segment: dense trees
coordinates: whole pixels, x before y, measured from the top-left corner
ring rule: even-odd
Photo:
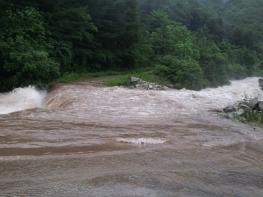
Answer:
[[[59,70],[57,62],[51,57],[52,46],[48,44],[47,38],[49,33],[45,27],[44,17],[34,8],[24,8],[24,9],[17,11],[10,9],[5,11],[5,12],[1,18],[0,37],[1,40],[0,45],[0,71],[1,75],[0,82],[0,90],[6,90],[17,86],[41,83],[45,83],[59,76]]]
[[[97,31],[97,29],[88,13],[86,8],[69,8],[65,7],[67,8],[56,10],[50,17],[50,28],[52,32],[53,44],[55,48],[55,56],[60,64],[61,66],[61,71],[72,71],[83,68],[83,69],[88,68],[89,64],[89,60],[93,57],[94,53],[93,51],[94,45],[94,35]]]
[[[184,88],[182,87],[197,89],[202,88],[204,84],[202,83],[204,82],[202,69],[198,63],[199,57],[199,52],[195,46],[192,37],[191,32],[184,26],[180,24],[174,22],[168,19],[168,17],[161,12],[154,12],[152,18],[158,17],[154,20],[156,28],[151,32],[151,46],[153,50],[154,57],[153,58],[157,64],[155,68],[155,73],[168,82],[174,84],[178,88]]]
[[[133,69],[137,67],[146,67],[167,83],[171,83],[178,88],[187,88],[198,89],[208,86],[215,86],[227,83],[230,78],[238,78],[263,73],[263,65],[262,61],[263,53],[263,26],[262,21],[263,5],[261,0],[184,0],[95,0],[59,0],[55,1],[47,0],[0,0],[0,90],[4,91],[19,86],[47,83],[57,78],[62,74],[66,72],[87,71],[113,69]]]

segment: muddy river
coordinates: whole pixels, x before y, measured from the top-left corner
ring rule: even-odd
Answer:
[[[94,86],[87,82],[58,86],[49,92],[36,90],[34,87],[20,88],[5,94],[0,94],[0,196],[25,197],[45,196],[64,197],[82,196],[93,197],[167,197],[193,196],[197,197],[216,196],[223,196],[252,197],[263,196],[263,129],[225,119],[215,112],[246,97],[263,97],[263,93],[259,87],[257,78],[249,78],[239,81],[234,81],[228,86],[206,89],[201,91],[175,90],[158,91],[134,90],[118,87],[107,88]]]

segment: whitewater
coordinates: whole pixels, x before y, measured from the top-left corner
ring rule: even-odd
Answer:
[[[258,84],[258,78],[254,77],[255,78],[248,78],[243,80],[231,81],[232,84],[216,88],[209,88],[198,91],[193,91],[184,89],[180,90],[154,91],[131,90],[124,88],[117,87],[109,88],[103,88],[96,94],[107,94],[111,92],[116,96],[126,94],[134,94],[134,96],[128,99],[136,102],[138,99],[138,94],[141,93],[145,95],[145,102],[152,102],[152,98],[157,96],[164,101],[176,103],[182,111],[180,112],[191,113],[200,112],[200,110],[221,109],[242,100],[246,98],[257,98],[261,99],[263,97],[263,93]],[[82,97],[88,96],[88,92],[78,95],[79,89],[74,90],[69,88],[68,89],[62,88],[56,91],[55,96],[53,91],[49,97],[46,91],[40,90],[32,86],[24,88],[18,88],[8,93],[0,93],[0,114],[6,114],[18,111],[37,108],[48,108],[57,107],[70,104],[74,105],[74,100],[76,101],[75,108],[79,104],[82,108],[85,103],[77,103],[77,99],[81,101]],[[145,113],[141,111],[147,110],[146,114],[151,110],[147,104],[145,109],[141,108],[139,113]],[[109,98],[102,101],[106,103],[108,99],[112,99],[109,94]],[[96,100],[90,102],[96,104]],[[152,106],[154,109],[154,102]],[[152,109],[154,114],[156,112]],[[135,110],[134,108],[129,110]],[[169,108],[165,110],[169,110]]]

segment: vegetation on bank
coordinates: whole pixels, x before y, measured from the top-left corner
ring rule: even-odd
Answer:
[[[144,70],[140,71],[140,70],[138,71],[133,71],[126,73],[120,74],[108,79],[104,80],[104,85],[109,86],[125,86],[129,85],[130,79],[132,76],[135,77],[136,77],[148,82],[152,82],[160,84],[167,84],[166,82],[161,79],[161,78],[156,75],[151,71]]]
[[[246,111],[239,117],[236,119],[250,123],[255,123],[263,125],[263,112],[259,111],[251,110],[247,111]]]
[[[69,83],[73,82],[86,80],[90,80],[98,78],[111,77],[116,77],[120,75],[126,74],[126,72],[114,71],[104,71],[96,72],[80,71],[78,72],[74,72],[64,73],[57,81],[57,82],[62,83]]]
[[[257,124],[262,126],[263,124],[263,101],[258,101],[257,97],[252,99],[244,99],[244,100],[239,102],[235,105],[234,106],[230,106],[224,109],[224,117],[232,119],[237,120],[241,122],[248,123],[252,123]]]
[[[127,86],[129,82],[131,76],[137,77],[145,81],[151,82],[155,82],[159,84],[168,84],[164,81],[163,81],[156,75],[150,70],[144,69],[133,69],[135,70],[115,71],[108,71],[90,72],[86,71],[78,72],[65,73],[55,82],[62,83],[70,83],[79,81],[92,80],[97,80],[102,81],[105,86]]]
[[[0,0],[0,91],[7,91],[13,88],[21,86],[47,84],[54,81],[67,82],[90,78],[98,76],[116,76],[105,81],[105,85],[122,85],[126,83],[129,76],[133,75],[148,81],[170,84],[177,88],[187,88],[197,90],[209,86],[216,86],[228,83],[229,79],[263,74],[263,68],[263,25],[262,21],[263,5],[262,0],[219,0],[215,1],[207,0],[107,0],[74,0],[59,0],[55,1],[47,0]]]

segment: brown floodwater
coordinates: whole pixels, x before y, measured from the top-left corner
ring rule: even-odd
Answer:
[[[66,85],[59,85],[48,92],[36,90],[34,87],[20,88],[6,94],[0,94],[0,196],[18,196],[33,197],[38,196],[71,197],[75,196],[100,197],[152,197],[197,196],[203,197],[210,196],[254,196],[263,196],[263,128],[248,125],[223,118],[215,112],[246,97],[262,97],[263,93],[258,86],[258,78],[248,78],[240,81],[233,81],[231,85],[217,88],[206,89],[201,91],[175,90],[158,91],[134,90],[118,87],[109,88],[96,86],[89,82],[85,82]]]

